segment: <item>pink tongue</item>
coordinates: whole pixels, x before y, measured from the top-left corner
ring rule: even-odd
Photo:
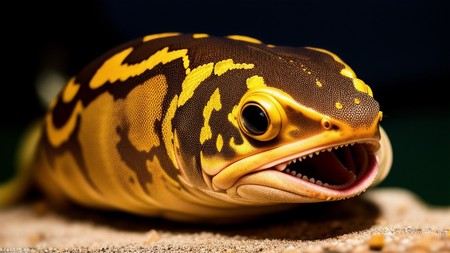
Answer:
[[[339,188],[343,187],[348,186],[353,183],[356,179],[356,175],[347,169],[355,169],[351,168],[346,169],[336,155],[332,152],[324,152],[319,156],[315,156],[309,159],[304,160],[303,162],[306,168],[311,168],[311,175],[305,174],[309,177],[313,177],[317,180],[321,180],[323,183],[327,183],[332,186],[338,186]]]

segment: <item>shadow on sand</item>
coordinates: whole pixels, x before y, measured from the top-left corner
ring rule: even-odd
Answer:
[[[182,234],[188,233],[190,234],[206,232],[221,234],[227,236],[241,236],[254,239],[312,240],[330,238],[367,229],[373,226],[380,215],[380,209],[373,203],[362,197],[355,197],[344,201],[308,204],[300,205],[296,208],[268,215],[245,222],[233,224],[226,224],[218,225],[181,223],[158,218],[141,217],[120,212],[110,212],[94,210],[72,205],[71,210],[58,211],[59,217],[72,221],[87,222],[125,232],[147,232],[153,229],[160,232],[168,232]]]

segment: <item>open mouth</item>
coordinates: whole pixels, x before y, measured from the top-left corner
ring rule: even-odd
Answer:
[[[242,199],[251,203],[300,203],[337,200],[352,197],[363,192],[372,185],[378,174],[378,151],[380,147],[378,139],[367,138],[356,141],[341,143],[330,143],[314,148],[306,148],[296,143],[287,145],[248,157],[232,164],[215,175],[212,179],[212,185],[217,189],[222,189],[236,199]],[[290,150],[291,154],[282,158],[278,158],[280,153],[285,153]]]
[[[366,174],[370,168],[369,157],[371,153],[371,145],[364,143],[352,143],[333,147],[329,147],[313,153],[284,162],[274,166],[274,169],[290,175],[304,181],[333,190],[339,190],[347,188],[352,185]]]

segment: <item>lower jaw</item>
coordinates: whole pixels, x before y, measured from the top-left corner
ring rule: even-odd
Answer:
[[[332,201],[353,197],[360,194],[369,188],[376,177],[378,172],[378,167],[375,154],[369,155],[367,170],[363,174],[359,175],[355,181],[346,187],[335,189],[322,186],[306,181],[276,170],[269,169],[255,172],[242,177],[231,187],[227,190],[227,194],[252,204],[298,203],[302,203]]]

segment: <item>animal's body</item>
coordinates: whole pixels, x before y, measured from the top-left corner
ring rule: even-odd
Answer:
[[[96,59],[71,79],[51,105],[41,125],[28,164],[38,185],[51,196],[62,195],[82,205],[99,208],[117,209],[137,214],[193,221],[215,221],[229,218],[248,217],[277,210],[294,204],[338,200],[355,196],[383,180],[390,169],[392,153],[388,137],[379,125],[382,114],[370,88],[335,54],[319,48],[292,48],[265,44],[255,39],[243,36],[216,37],[203,34],[164,33],[146,36],[121,45]]]

